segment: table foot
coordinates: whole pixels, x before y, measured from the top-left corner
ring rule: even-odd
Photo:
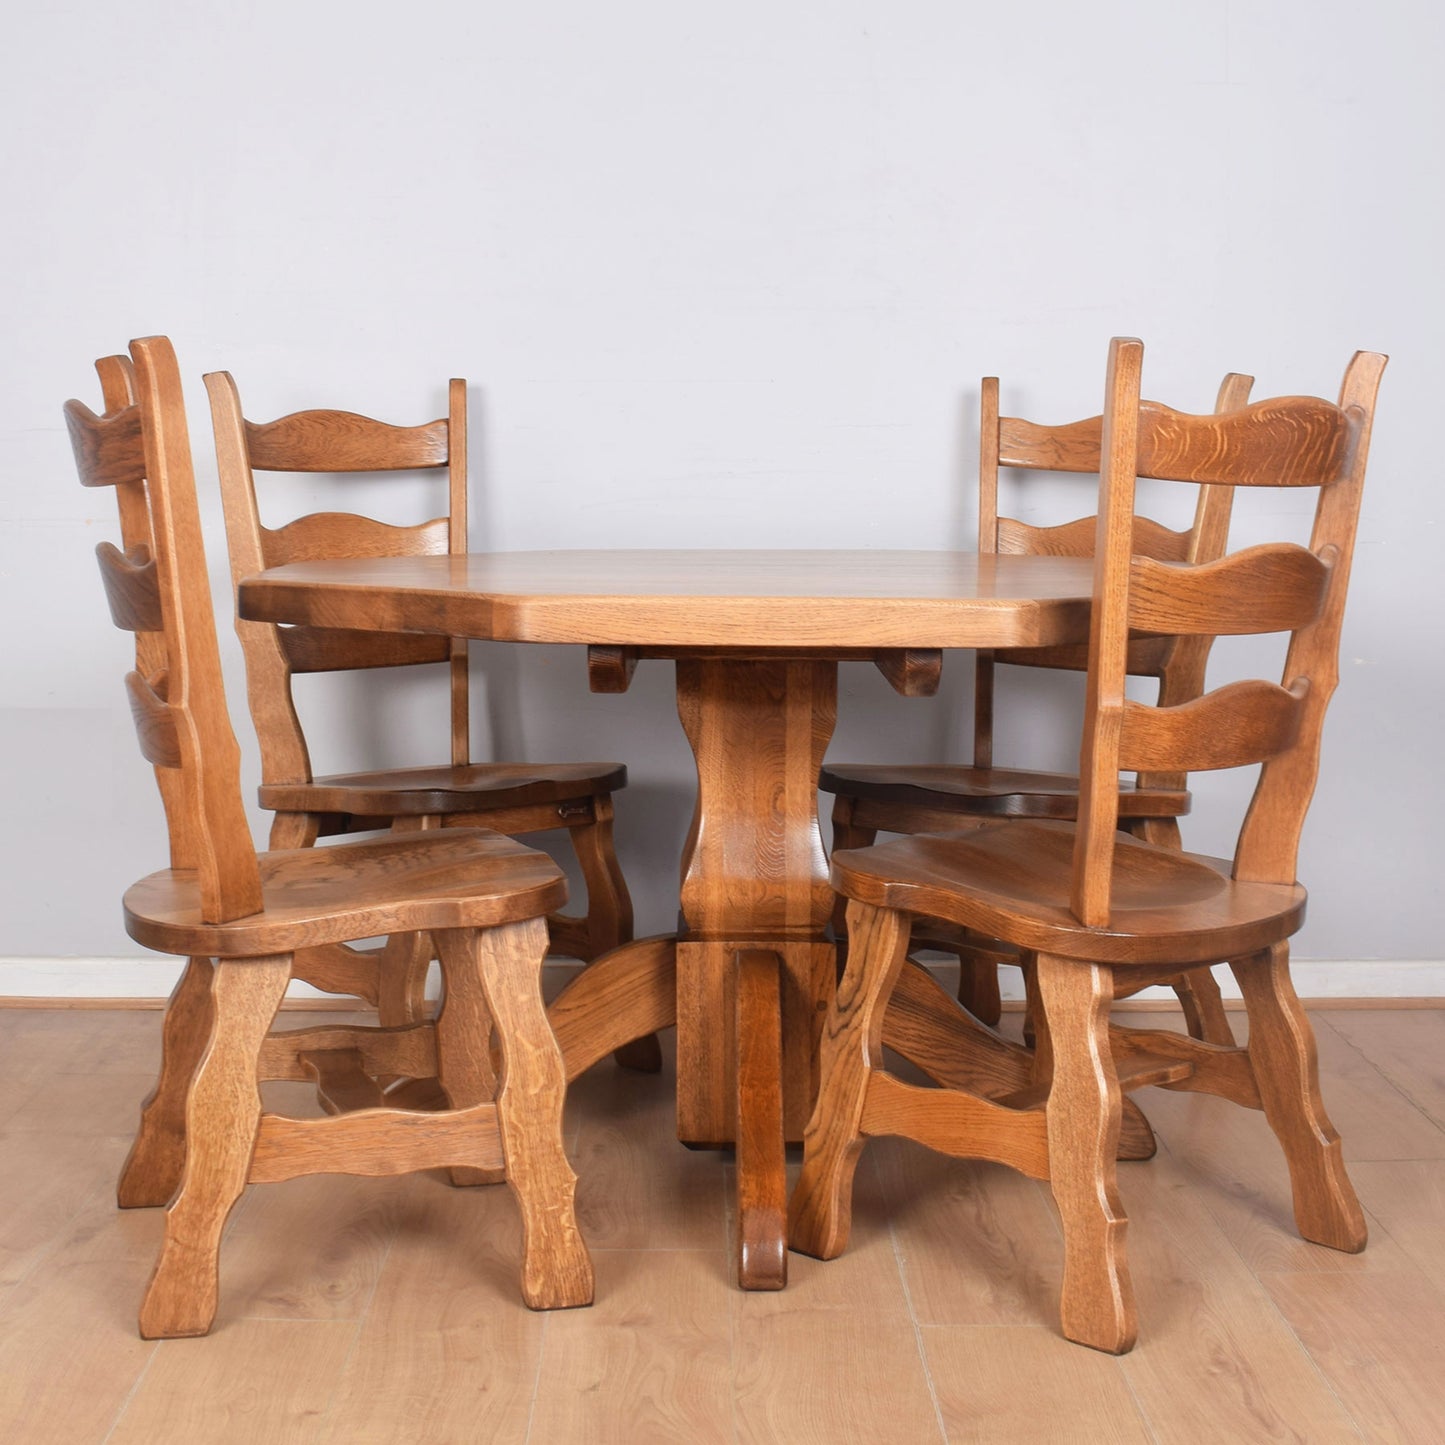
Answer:
[[[736,1241],[739,1287],[748,1290],[776,1290],[784,1288],[787,1278],[785,1153],[782,1088],[782,959],[771,950],[740,950],[736,955],[734,1028],[737,1072],[736,1167]]]

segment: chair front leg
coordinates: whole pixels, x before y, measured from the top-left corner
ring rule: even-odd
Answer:
[[[1289,944],[1283,942],[1231,966],[1245,1000],[1249,1025],[1248,1052],[1265,1115],[1284,1151],[1290,1173],[1296,1222],[1303,1238],[1344,1252],[1360,1252],[1367,1242],[1367,1225],[1343,1163],[1340,1138],[1326,1114],[1319,1087],[1317,1053],[1313,1031],[1294,990],[1289,972]]]
[[[1123,1353],[1132,1347],[1138,1330],[1125,1250],[1126,1221],[1117,1189],[1116,1167],[1123,1103],[1108,1038],[1109,1011],[1113,996],[1112,972],[1104,967],[1040,953],[1036,962],[1038,1002],[1047,1024],[1053,1060],[1052,1084],[1046,1110],[1051,1188],[1060,1213],[1065,1249],[1061,1313],[1063,1332],[1070,1339],[1110,1353]]]
[[[1182,974],[1172,985],[1182,1007],[1189,1035],[1202,1041],[1227,1047],[1236,1047],[1237,1043],[1227,1016],[1218,983],[1209,967],[1198,967]]]
[[[846,966],[825,1022],[821,1050],[819,1095],[804,1135],[804,1162],[789,1207],[789,1247],[821,1259],[835,1258],[846,1246],[850,1232],[853,1178],[865,1138],[860,1129],[871,1074],[881,1066],[883,1024],[887,1003],[907,955],[911,925],[909,916],[853,900],[846,909],[850,944]]]
[[[585,917],[587,961],[633,939],[634,921],[630,894],[616,854],[613,836],[614,805],[611,796],[594,798],[592,820],[568,830],[587,890],[587,911]],[[655,1033],[624,1043],[612,1053],[616,1064],[636,1072],[659,1073],[662,1067],[661,1045]]]
[[[180,1189],[167,1213],[163,1246],[140,1311],[140,1332],[145,1339],[203,1335],[209,1330],[217,1308],[219,1247],[226,1219],[247,1183],[261,1110],[258,1077],[258,1056],[291,976],[290,954],[216,961],[210,989],[212,1008],[209,1036],[187,1097],[185,1166]]]
[[[832,842],[831,852],[871,846],[877,839],[877,829],[857,825],[853,822],[856,806],[855,799],[840,794],[836,796],[831,815]],[[847,935],[846,916],[849,902],[843,895],[835,896],[832,922],[834,934],[839,946],[840,959],[845,954]]]
[[[591,820],[568,830],[587,890],[586,927],[590,959],[633,938],[633,909],[629,891],[616,854],[613,835],[614,805],[610,795],[593,799]]]
[[[437,1054],[439,1081],[453,1111],[495,1099],[498,1080],[493,1065],[493,1020],[476,966],[454,967],[443,959],[444,992],[436,1023]],[[457,1186],[478,1186],[504,1183],[506,1170],[460,1165],[449,1168],[450,1181]]]
[[[452,930],[437,933],[448,995],[465,997],[479,985],[498,1033],[502,1064],[496,1106],[507,1181],[517,1199],[523,1223],[522,1291],[525,1302],[534,1309],[575,1307],[592,1303],[594,1288],[593,1268],[575,1219],[575,1176],[567,1159],[561,1136],[566,1082],[562,1056],[547,1019],[540,988],[540,970],[548,947],[545,921],[534,919],[482,930]]]
[[[190,958],[168,1002],[163,1023],[162,1062],[155,1087],[143,1104],[140,1127],[119,1177],[116,1202],[120,1208],[158,1207],[168,1205],[180,1185],[186,1158],[186,1098],[210,1034],[212,966],[209,958]]]

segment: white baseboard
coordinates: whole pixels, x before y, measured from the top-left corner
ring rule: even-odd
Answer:
[[[183,959],[160,956],[110,958],[0,957],[0,998],[51,998],[62,1000],[168,998],[186,963]],[[287,992],[290,997],[327,997],[304,983],[293,982]]]
[[[1445,960],[1383,960],[1361,961],[1295,959],[1291,963],[1291,974],[1297,994],[1303,1000],[1401,998],[1445,998]],[[1022,981],[1017,969],[1005,969],[999,985],[1003,999],[1023,999]],[[1217,967],[1215,971],[1223,997],[1235,1001],[1242,995],[1228,967]],[[1171,990],[1150,987],[1135,996],[1140,999],[1172,996]]]
[[[180,974],[183,960],[151,956],[112,958],[0,957],[0,998],[108,999],[167,998]],[[1445,998],[1445,960],[1320,961],[1296,959],[1291,968],[1297,992],[1304,999],[1357,998]],[[1018,971],[1006,968],[1001,982],[1003,996],[1011,1000],[1023,997]],[[1221,989],[1226,998],[1239,998],[1238,990],[1227,969],[1219,969]],[[294,997],[325,997],[307,985],[293,982],[289,994]],[[1162,994],[1164,990],[1147,990],[1140,997]]]

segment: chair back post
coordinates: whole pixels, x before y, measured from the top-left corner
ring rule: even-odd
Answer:
[[[302,783],[311,778],[311,764],[302,726],[294,705],[291,687],[292,668],[277,624],[245,620],[236,614],[235,625],[245,661],[249,705],[261,754],[263,778],[271,782]],[[254,575],[266,569],[263,532],[249,456],[245,421],[236,384],[229,371],[205,375],[211,414],[232,579]]]
[[[227,372],[205,377],[212,410],[233,585],[260,571],[295,560],[466,553],[466,384],[458,378],[449,383],[447,416],[416,426],[398,426],[349,412],[326,409],[299,411],[263,424],[246,419],[236,384]],[[295,674],[448,662],[452,762],[469,761],[468,672],[466,640],[307,626],[286,627],[238,619],[237,628],[246,658],[249,701],[261,748],[263,786],[311,783],[312,763],[291,688]],[[255,472],[372,474],[442,468],[448,473],[448,514],[420,524],[393,526],[358,512],[330,511],[302,516],[271,529],[262,523]]]
[[[1101,437],[1101,473],[1094,556],[1094,578],[1084,723],[1079,770],[1080,792],[1071,891],[1071,909],[1086,926],[1104,926],[1108,923],[1110,875],[1118,814],[1119,744],[1124,710],[1128,639],[1128,561],[1133,552],[1138,410],[1142,369],[1142,343],[1133,338],[1116,338],[1110,346]]]
[[[1345,374],[1338,401],[1350,438],[1340,478],[1320,490],[1309,549],[1330,566],[1326,593],[1316,619],[1293,633],[1283,673],[1288,686],[1306,678],[1309,685],[1302,704],[1298,739],[1289,751],[1265,761],[1236,848],[1233,876],[1242,881],[1293,882],[1296,876],[1299,839],[1317,780],[1324,715],[1339,678],[1338,657],[1377,393],[1387,358],[1379,353],[1356,352]]]
[[[221,922],[258,913],[263,906],[258,865],[240,792],[240,752],[227,712],[179,372],[172,347],[164,336],[131,342],[133,372],[115,357],[98,364],[108,409],[99,419],[79,402],[67,403],[66,412],[82,481],[91,486],[107,480],[118,487],[125,553],[104,542],[96,549],[116,622],[138,634],[137,668],[125,679],[143,750],[149,760],[181,781],[163,786],[174,866],[195,871],[203,922]],[[135,400],[115,411],[109,406],[129,390]],[[133,463],[136,431],[141,443],[139,476]],[[143,524],[135,507],[140,495],[147,505]],[[154,671],[142,672],[150,661],[161,662]]]
[[[448,389],[448,416],[449,552],[455,556],[465,556],[469,549],[467,399],[465,379],[451,378]],[[450,645],[451,730],[451,754],[453,767],[466,767],[471,761],[470,721],[469,644],[467,638],[452,638]]]
[[[998,548],[999,387],[998,377],[983,377],[980,390],[980,446],[978,551],[982,554],[996,555]],[[992,768],[995,683],[995,661],[992,649],[979,649],[975,655],[973,766],[980,769]]]

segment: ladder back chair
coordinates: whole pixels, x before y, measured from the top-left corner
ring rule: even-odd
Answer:
[[[217,1309],[219,1244],[226,1219],[246,1184],[322,1171],[379,1175],[450,1166],[467,1182],[506,1178],[523,1215],[522,1293],[536,1309],[581,1305],[593,1298],[592,1265],[574,1220],[574,1179],[561,1142],[564,1064],[543,1007],[539,983],[546,942],[546,914],[565,900],[566,879],[547,856],[488,830],[446,830],[257,854],[250,838],[239,782],[239,752],[226,708],[179,374],[169,341],[156,336],[131,343],[131,356],[99,360],[104,414],[71,400],[64,409],[82,483],[117,491],[123,549],[102,542],[97,551],[114,622],[136,634],[136,666],[125,681],[143,755],[155,766],[169,825],[171,867],[139,881],[124,896],[125,925],[136,942],[189,960],[166,1011],[162,1069],[119,1183],[121,1206],[168,1206],[163,1245],[139,1317],[146,1338],[205,1334]],[[381,1028],[325,1027],[282,1032],[271,1029],[300,949],[397,932],[429,933],[440,956],[447,991],[438,1020]],[[294,1119],[262,1111],[260,1078],[315,1079],[330,1117]],[[398,1077],[439,1080],[439,1108],[394,1108],[383,1082]]]
[[[276,848],[308,847],[323,835],[390,828],[398,833],[444,826],[485,826],[510,835],[565,829],[574,846],[588,894],[586,916],[550,918],[551,951],[587,961],[632,937],[632,904],[612,841],[613,792],[626,785],[626,767],[617,763],[474,763],[470,757],[468,649],[466,639],[272,624],[237,619],[263,770],[258,801],[275,814],[269,843]],[[236,385],[229,372],[207,374],[233,586],[249,575],[292,561],[369,556],[463,554],[467,551],[467,383],[450,381],[447,416],[419,426],[398,426],[338,410],[307,410],[261,425],[245,419]],[[450,763],[316,777],[292,693],[293,675],[418,665],[447,663],[450,670]],[[369,482],[356,476],[444,469],[447,477],[448,513],[423,524],[394,527],[363,514],[336,510],[303,515],[272,529],[262,523],[255,473],[331,474],[349,477],[350,496]],[[375,949],[328,948],[310,951],[298,964],[308,981],[330,991],[357,994],[379,1007],[383,1023],[408,1022],[421,1016],[428,954],[420,939],[393,936],[378,979]],[[617,1056],[644,1068],[657,1065],[655,1040],[641,1040]]]
[[[790,1243],[803,1252],[829,1259],[847,1244],[853,1169],[868,1136],[899,1133],[956,1156],[992,1159],[1049,1182],[1063,1222],[1062,1330],[1069,1338],[1113,1353],[1130,1349],[1137,1331],[1116,1172],[1123,1092],[1148,1084],[1209,1093],[1262,1111],[1286,1154],[1298,1229],[1306,1239],[1347,1252],[1363,1249],[1367,1229],[1321,1100],[1314,1037],[1290,981],[1288,939],[1302,924],[1306,893],[1295,877],[1299,836],[1315,784],[1324,711],[1337,680],[1339,640],[1378,383],[1386,358],[1358,352],[1347,369],[1337,405],[1313,397],[1284,396],[1220,416],[1192,416],[1140,399],[1141,342],[1116,338],[1110,352],[1078,820],[975,820],[968,831],[907,837],[833,856],[833,883],[847,898],[852,947],[825,1029],[820,1096],[806,1133],[804,1165],[790,1206]],[[1020,945],[1036,954],[1039,1040],[1030,1081],[996,1087],[915,1089],[882,1068],[883,1010],[904,966],[912,917],[938,917]],[[1209,564],[1163,563],[1132,551],[1136,476],[1235,486],[1319,489],[1310,543],[1252,546]],[[1162,773],[1234,767],[1262,763],[1232,861],[1189,854],[1119,832],[1120,769]],[[1147,705],[1124,697],[1130,630],[1180,637],[1288,633],[1283,683],[1238,680],[1179,705]],[[1110,1027],[1116,981],[1153,982],[1185,965],[1228,962],[1245,996],[1248,1045],[1223,1046],[1169,1031]]]
[[[971,764],[854,765],[824,764],[819,788],[836,796],[832,817],[834,849],[869,846],[880,832],[902,834],[947,831],[970,817],[1075,818],[1079,803],[1077,776],[994,766],[996,665],[1000,664],[1081,672],[1087,668],[1087,647],[1081,646],[985,651],[975,653],[973,756]],[[1088,557],[1094,552],[1096,519],[1092,514],[1060,525],[1039,526],[999,512],[999,469],[1092,476],[1097,495],[1102,416],[1052,427],[1000,414],[998,378],[984,377],[981,386],[978,550],[983,553]],[[1225,553],[1233,494],[1229,486],[1199,486],[1191,527],[1180,532],[1142,515],[1134,517],[1135,552],[1162,561],[1207,562]],[[984,1022],[994,1025],[1000,1019],[998,964],[1028,962],[991,940],[960,938],[934,921],[919,920],[915,945],[957,953],[961,966],[959,1000]],[[1200,694],[1212,638],[1133,637],[1127,655],[1129,675],[1158,679],[1161,701],[1173,704]],[[1190,810],[1185,776],[1177,771],[1137,775],[1120,793],[1120,826],[1137,837],[1181,847],[1177,818]],[[1233,1042],[1215,979],[1205,970],[1173,981],[1191,1033],[1217,1043]],[[1245,406],[1254,378],[1230,372],[1218,388],[1216,414]],[[844,904],[840,901],[836,926],[842,933]]]

